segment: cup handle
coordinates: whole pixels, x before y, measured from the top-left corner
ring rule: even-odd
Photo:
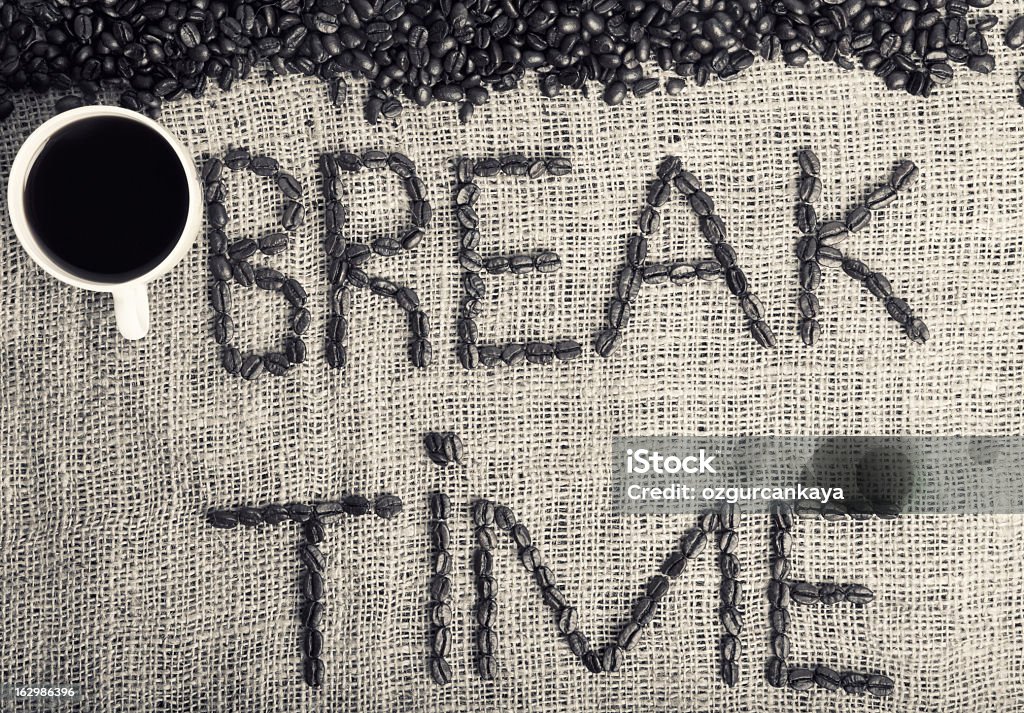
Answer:
[[[115,315],[118,329],[124,338],[131,340],[137,340],[143,338],[148,333],[150,324],[149,305],[146,285],[141,284],[116,288],[113,292]]]

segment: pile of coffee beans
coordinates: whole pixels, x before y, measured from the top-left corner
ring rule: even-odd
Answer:
[[[690,283],[698,279],[713,281],[724,278],[725,285],[736,298],[748,324],[751,335],[763,348],[775,347],[775,335],[765,321],[762,302],[750,289],[746,275],[738,265],[736,253],[726,240],[726,225],[715,212],[714,202],[702,188],[702,183],[696,176],[683,168],[679,158],[670,155],[658,166],[656,179],[650,185],[644,206],[637,221],[640,234],[629,238],[626,245],[626,262],[617,279],[615,297],[610,301],[606,316],[606,326],[595,338],[595,351],[606,359],[621,346],[623,331],[632,316],[633,305],[643,285],[671,282],[678,285]],[[669,201],[674,190],[686,199],[692,212],[698,217],[700,231],[713,250],[714,260],[665,264],[647,262],[648,236],[661,228],[660,208]]]
[[[208,264],[212,279],[209,291],[209,300],[215,314],[212,327],[215,340],[222,347],[221,364],[228,373],[253,381],[265,373],[281,377],[293,366],[305,361],[306,347],[302,337],[310,323],[310,313],[305,307],[307,293],[299,282],[272,268],[252,266],[250,259],[258,252],[270,257],[282,253],[289,245],[289,235],[303,223],[305,214],[300,183],[291,175],[281,170],[276,159],[260,155],[252,156],[248,148],[235,148],[228,151],[222,159],[211,157],[203,164],[202,175],[209,228],[210,253]],[[232,303],[232,282],[243,287],[255,286],[265,290],[279,292],[291,307],[289,326],[292,335],[285,340],[283,350],[260,355],[253,353],[244,355],[232,344],[235,332],[235,323],[230,314]],[[229,238],[227,228],[230,218],[224,204],[226,196],[224,166],[233,171],[247,170],[252,174],[273,180],[284,198],[280,221],[283,232],[270,233],[258,238]]]
[[[78,90],[89,103],[107,86],[120,89],[120,105],[156,116],[163,101],[203,94],[212,83],[226,91],[256,70],[275,75],[299,74],[324,80],[336,104],[347,97],[346,76],[369,81],[365,115],[371,123],[398,116],[407,102],[423,107],[436,100],[460,105],[459,114],[463,122],[494,93],[515,89],[530,68],[538,73],[541,92],[551,97],[566,87],[585,91],[589,80],[604,85],[603,98],[609,105],[652,92],[661,82],[646,75],[653,66],[675,74],[665,88],[677,94],[686,80],[702,87],[712,76],[728,80],[752,65],[756,56],[797,66],[807,63],[811,54],[849,70],[857,64],[883,78],[888,87],[924,96],[952,80],[956,63],[985,74],[995,67],[984,32],[994,24],[992,16],[968,20],[971,9],[990,5],[993,0],[682,0],[678,2],[643,0],[527,0],[506,3],[493,0],[275,0],[259,3],[242,0],[45,0],[0,5],[0,119],[12,113],[11,90]]]
[[[412,161],[403,154],[371,150],[359,155],[348,152],[321,155],[320,166],[326,203],[324,249],[327,255],[330,311],[325,342],[325,358],[332,368],[343,368],[347,362],[347,341],[351,307],[351,288],[367,288],[375,294],[392,300],[406,313],[410,332],[409,359],[414,366],[424,368],[432,362],[433,352],[429,338],[430,328],[428,316],[420,308],[420,298],[413,289],[386,279],[367,275],[362,265],[375,253],[381,256],[393,256],[419,246],[432,217],[432,206],[426,198],[425,184],[417,175]],[[411,226],[394,237],[380,236],[373,239],[369,244],[347,240],[343,232],[350,212],[343,200],[343,176],[364,170],[387,168],[401,180],[410,202]]]
[[[903,161],[895,169],[889,180],[869,193],[864,202],[848,211],[844,220],[820,221],[814,205],[821,193],[820,161],[811,150],[801,150],[797,157],[801,173],[797,190],[796,225],[802,236],[797,242],[796,253],[799,263],[799,285],[798,309],[801,315],[798,330],[803,343],[808,346],[815,346],[820,336],[819,314],[820,306],[816,293],[821,281],[821,267],[842,268],[845,273],[860,282],[873,296],[882,301],[891,318],[900,324],[908,338],[917,343],[925,343],[931,335],[923,319],[916,317],[906,301],[894,295],[889,280],[881,273],[872,270],[862,262],[844,255],[838,245],[870,223],[872,211],[883,208],[894,202],[901,191],[909,190],[919,178],[919,170],[912,161]]]
[[[498,175],[531,179],[567,175],[572,167],[567,158],[559,157],[530,159],[520,154],[511,154],[495,158],[486,158],[474,161],[465,157],[456,162],[456,183],[454,193],[455,216],[460,230],[459,262],[463,272],[461,281],[464,293],[460,306],[457,328],[458,340],[456,350],[458,360],[465,369],[494,366],[500,363],[510,366],[524,364],[551,364],[556,360],[569,361],[582,355],[582,346],[575,340],[516,342],[499,345],[480,345],[476,319],[482,311],[482,301],[486,295],[486,284],[480,275],[552,273],[561,268],[561,258],[554,252],[544,251],[531,255],[520,254],[483,256],[478,252],[480,240],[479,219],[474,207],[480,195],[477,179],[494,177]]]
[[[303,503],[270,504],[260,508],[243,506],[237,508],[210,510],[207,514],[207,522],[217,529],[231,529],[238,526],[255,527],[292,522],[302,527],[303,539],[298,548],[299,559],[305,569],[299,583],[302,600],[299,610],[303,629],[302,648],[304,659],[303,674],[306,685],[318,689],[322,687],[325,669],[321,656],[323,648],[323,636],[320,627],[324,610],[323,602],[324,586],[323,574],[326,566],[326,559],[320,548],[325,538],[325,526],[344,515],[362,516],[372,512],[381,519],[390,520],[402,511],[403,505],[400,497],[384,492],[372,502],[366,497],[354,494],[346,496],[341,501],[324,501],[311,505]]]
[[[785,502],[773,504],[771,515],[770,540],[770,579],[767,594],[770,606],[769,621],[771,629],[770,656],[766,664],[765,675],[769,684],[777,688],[788,688],[798,691],[806,691],[816,687],[829,691],[842,690],[849,694],[869,694],[876,697],[891,696],[894,685],[892,679],[885,675],[851,671],[840,673],[824,665],[811,667],[791,666],[786,662],[791,652],[791,643],[788,634],[791,621],[789,610],[790,603],[811,604],[817,603],[834,604],[845,601],[862,606],[875,598],[870,589],[859,584],[843,585],[825,583],[814,585],[789,578],[793,539],[792,533],[797,517],[794,507]],[[821,514],[820,504],[812,504],[810,512]]]

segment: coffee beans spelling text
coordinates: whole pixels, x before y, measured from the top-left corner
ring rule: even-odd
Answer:
[[[713,200],[703,191],[701,181],[683,168],[679,158],[670,155],[658,166],[656,179],[648,191],[645,205],[638,218],[639,234],[627,239],[626,261],[617,278],[615,295],[608,305],[605,327],[595,337],[595,351],[602,357],[609,357],[621,344],[623,331],[630,319],[634,303],[643,285],[664,283],[683,284],[697,279],[714,280],[723,276],[726,287],[738,300],[752,336],[762,347],[773,347],[776,342],[774,334],[763,318],[763,308],[759,299],[749,288],[748,279],[736,261],[736,253],[726,240],[725,223],[715,214]],[[685,198],[698,218],[700,230],[713,251],[715,259],[692,263],[650,264],[646,262],[648,236],[660,229],[661,220],[658,208],[666,203],[673,189]]]
[[[815,346],[822,331],[819,322],[820,310],[816,292],[821,281],[821,267],[833,268],[840,267],[848,275],[858,281],[882,303],[891,317],[898,322],[912,342],[923,343],[931,336],[923,320],[915,316],[905,301],[895,296],[889,281],[883,274],[873,271],[862,262],[845,255],[837,245],[869,224],[872,211],[890,204],[900,192],[908,190],[916,181],[920,172],[912,161],[904,161],[896,167],[888,182],[877,188],[868,195],[863,205],[856,206],[847,212],[845,220],[823,222],[819,221],[811,199],[820,193],[820,183],[817,174],[821,164],[811,150],[802,150],[797,157],[801,172],[796,213],[796,225],[803,235],[797,242],[796,252],[799,263],[798,275],[800,290],[798,301],[799,316],[798,333],[805,346]],[[806,189],[807,181],[816,181],[814,190]]]
[[[290,175],[281,173],[277,161],[267,156],[252,157],[247,147],[228,150],[223,160],[214,157],[208,158],[202,169],[208,219],[211,227],[209,232],[210,254],[208,265],[213,280],[209,292],[209,301],[214,311],[213,332],[215,340],[221,347],[221,364],[227,372],[251,381],[266,373],[281,377],[293,366],[304,361],[306,352],[302,336],[309,322],[309,313],[305,306],[307,295],[300,283],[270,268],[254,268],[248,260],[258,252],[276,256],[288,246],[288,234],[301,225],[301,185]],[[286,184],[282,222],[285,233],[272,233],[255,240],[250,238],[230,239],[226,231],[229,217],[224,205],[226,195],[224,165],[233,171],[247,170],[256,175],[273,179],[279,187]],[[279,292],[291,310],[289,324],[292,335],[286,339],[282,350],[262,354],[241,354],[234,345],[235,323],[230,314],[232,303],[232,281],[243,287],[257,286],[262,289]]]
[[[324,576],[327,560],[323,552],[326,525],[343,515],[359,516],[372,512],[385,521],[394,517],[402,510],[402,499],[388,493],[381,493],[372,504],[365,496],[349,495],[339,501],[318,502],[312,505],[301,503],[272,503],[259,508],[245,506],[227,509],[209,510],[206,517],[208,524],[216,528],[231,529],[240,525],[253,528],[290,522],[300,524],[303,537],[297,552],[304,571],[300,579],[300,591],[302,599],[299,609],[301,625],[303,629],[302,652],[304,658],[303,675],[308,686],[319,689],[323,683],[325,668],[322,659],[323,637],[320,627],[324,610]],[[441,672],[446,670],[450,680],[450,669],[445,662]],[[432,664],[431,673],[439,666]],[[447,514],[447,505],[442,512]]]
[[[514,178],[540,179],[546,176],[562,176],[569,171],[570,165],[565,158],[528,158],[518,153],[494,158],[486,158],[475,161],[465,158],[459,159],[455,166],[457,180],[454,193],[455,213],[460,232],[459,262],[463,272],[464,294],[458,316],[456,354],[461,365],[466,369],[496,366],[499,362],[511,366],[523,364],[548,364],[575,359],[582,354],[582,348],[577,342],[567,339],[554,342],[536,341],[498,345],[481,344],[476,321],[486,289],[482,274],[496,275],[504,273],[519,275],[533,272],[552,273],[561,268],[561,259],[555,252],[543,251],[535,254],[499,255],[484,256],[477,251],[480,241],[479,218],[474,207],[481,192],[476,179],[493,177],[499,174]]]
[[[347,362],[347,339],[351,314],[351,288],[367,289],[374,294],[393,300],[407,316],[410,338],[408,345],[408,358],[413,365],[420,368],[428,366],[433,358],[428,316],[421,308],[419,296],[412,288],[381,278],[369,276],[362,267],[373,253],[387,257],[411,250],[420,244],[432,216],[432,208],[425,195],[425,186],[416,173],[414,163],[403,154],[369,150],[360,155],[347,152],[336,154],[323,154],[319,160],[325,200],[325,224],[327,233],[324,242],[327,261],[329,312],[325,342],[325,358],[331,368],[343,368]],[[343,230],[348,220],[349,208],[342,200],[341,187],[345,175],[357,173],[365,169],[387,168],[400,179],[410,202],[411,226],[402,230],[394,237],[384,236],[375,238],[370,245],[347,240]]]
[[[789,578],[793,528],[797,519],[797,513],[805,511],[786,502],[777,502],[772,505],[769,542],[771,549],[769,560],[771,577],[767,591],[769,604],[770,642],[770,654],[765,667],[765,677],[769,684],[777,688],[789,688],[796,691],[807,691],[816,687],[829,691],[843,690],[847,693],[868,693],[879,697],[891,695],[893,683],[887,676],[854,672],[840,673],[826,666],[800,667],[787,664],[791,649],[788,633],[790,622],[789,604],[793,602],[803,605],[847,602],[860,606],[873,601],[874,593],[864,585],[823,583],[815,584]],[[810,515],[820,515],[822,510],[818,507],[810,511]],[[868,685],[870,679],[876,682],[875,691]]]
[[[451,582],[448,569],[451,558],[449,550],[450,536],[447,520],[450,514],[450,499],[443,493],[436,493],[430,496],[429,509],[431,514],[430,531],[433,558],[430,591],[429,611],[434,612],[446,607],[450,607],[451,591]],[[430,654],[428,670],[436,685],[447,685],[451,680],[451,668],[446,659],[451,650],[452,636],[450,626],[442,619],[432,614],[430,618]]]

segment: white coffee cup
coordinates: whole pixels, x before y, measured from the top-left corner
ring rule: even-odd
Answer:
[[[87,106],[66,111],[46,121],[29,136],[16,155],[8,180],[8,208],[12,225],[20,243],[31,258],[48,273],[65,283],[84,289],[112,293],[118,330],[126,339],[139,340],[147,334],[150,324],[147,284],[170,271],[189,251],[201,227],[203,215],[202,191],[193,160],[183,145],[158,123],[138,113],[117,107]],[[97,117],[118,117],[138,122],[158,134],[172,149],[181,163],[188,189],[187,213],[181,233],[168,254],[156,265],[142,274],[120,282],[93,281],[71,272],[52,257],[39,241],[29,222],[25,205],[25,188],[34,163],[50,139],[63,129],[77,122]],[[54,209],[59,210],[60,196],[54,196]]]

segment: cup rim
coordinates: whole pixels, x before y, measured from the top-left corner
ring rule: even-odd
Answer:
[[[7,196],[9,216],[17,239],[33,261],[58,280],[83,289],[102,292],[112,292],[127,286],[143,285],[171,270],[190,249],[199,231],[202,219],[202,193],[193,159],[181,142],[159,123],[143,115],[125,108],[98,105],[74,108],[52,117],[39,126],[27,137],[15,156],[8,178]],[[48,140],[58,131],[80,120],[101,116],[113,116],[125,118],[147,126],[161,136],[174,152],[183,169],[188,190],[188,212],[183,228],[173,247],[163,260],[145,273],[124,281],[108,282],[88,279],[69,271],[55,261],[41,246],[25,215],[24,202],[24,191],[29,173],[36,159]]]

